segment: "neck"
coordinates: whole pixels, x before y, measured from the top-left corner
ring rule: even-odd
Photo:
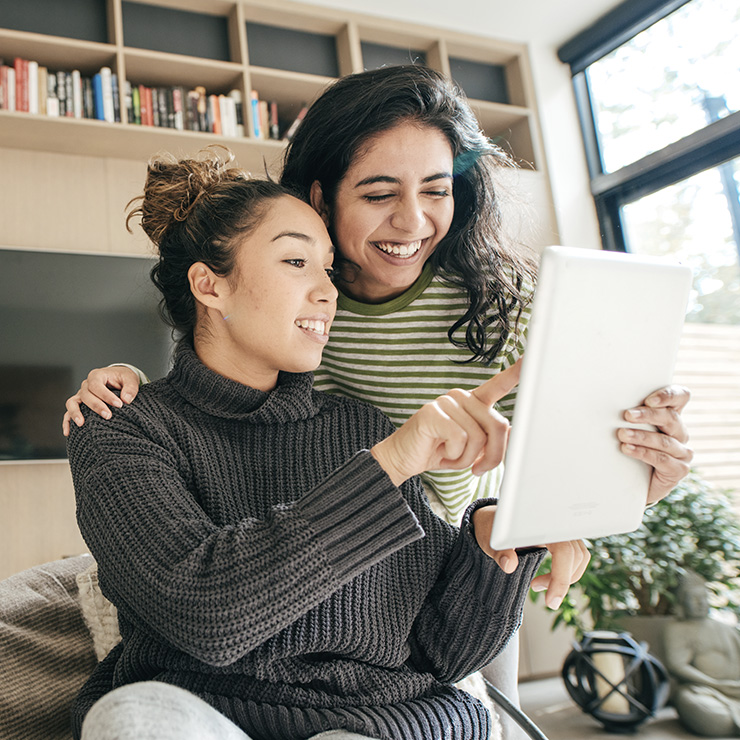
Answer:
[[[222,332],[207,331],[200,327],[196,329],[194,337],[194,349],[200,361],[211,370],[229,379],[255,389],[267,392],[272,390],[277,386],[278,371],[254,367],[254,363],[234,346],[230,336]]]

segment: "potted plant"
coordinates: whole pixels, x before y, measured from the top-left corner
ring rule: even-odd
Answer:
[[[710,591],[712,607],[740,613],[740,516],[733,510],[727,497],[696,474],[692,472],[664,499],[646,510],[641,527],[631,533],[590,540],[591,561],[585,575],[571,589],[554,616],[553,628],[562,623],[573,628],[579,641],[588,630],[624,630],[638,632],[628,618],[638,614],[644,617],[676,615],[676,589],[680,575],[690,568],[705,580]]]

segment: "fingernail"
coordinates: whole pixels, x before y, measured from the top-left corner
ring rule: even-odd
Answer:
[[[112,415],[110,411],[106,409],[106,410],[102,412],[102,417],[106,419],[110,419]]]
[[[554,597],[549,601],[548,606],[550,609],[554,610],[558,609],[562,602],[562,597]]]
[[[75,424],[78,426],[82,426],[83,422],[83,418],[80,416],[76,416],[74,419]]]
[[[509,557],[507,556],[503,556],[500,561],[500,566],[502,570],[507,571],[507,568],[511,561]]]
[[[133,398],[130,394],[126,393],[123,393],[121,397],[124,402],[128,404],[129,402],[130,404],[133,399]]]
[[[533,591],[538,592],[538,593],[544,591],[546,587],[544,585],[538,584],[534,585],[534,583],[531,587]]]
[[[627,413],[634,419],[638,419],[642,417],[643,413],[641,410],[635,409],[631,409]]]
[[[624,436],[628,437],[629,438],[633,438],[636,436],[636,432],[634,430],[627,428],[626,428],[622,430]]]
[[[630,451],[634,451],[636,448],[637,447],[631,444],[624,444],[624,449]]]

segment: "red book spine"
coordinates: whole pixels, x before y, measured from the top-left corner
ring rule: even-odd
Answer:
[[[16,80],[16,111],[29,112],[28,69],[28,61],[16,56],[14,60],[14,64]]]

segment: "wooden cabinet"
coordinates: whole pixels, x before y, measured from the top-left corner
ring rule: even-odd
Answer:
[[[246,136],[238,138],[138,125],[127,121],[124,85],[119,85],[121,123],[0,111],[0,143],[4,147],[141,160],[162,149],[191,153],[216,140],[229,146],[244,167],[260,172],[265,162],[275,172],[285,142],[257,138],[248,113],[250,93],[256,89],[261,99],[277,102],[283,131],[305,103],[309,103],[338,76],[385,64],[419,61],[450,75],[467,91],[485,134],[511,148],[516,157],[542,170],[543,161],[525,45],[427,27],[279,0],[75,0],[60,3],[47,0],[0,0],[0,33],[0,58],[10,65],[15,57],[31,59],[51,70],[78,71],[90,77],[102,67],[109,67],[121,82],[154,86],[204,86],[209,94],[224,94],[238,89],[244,102]]]

